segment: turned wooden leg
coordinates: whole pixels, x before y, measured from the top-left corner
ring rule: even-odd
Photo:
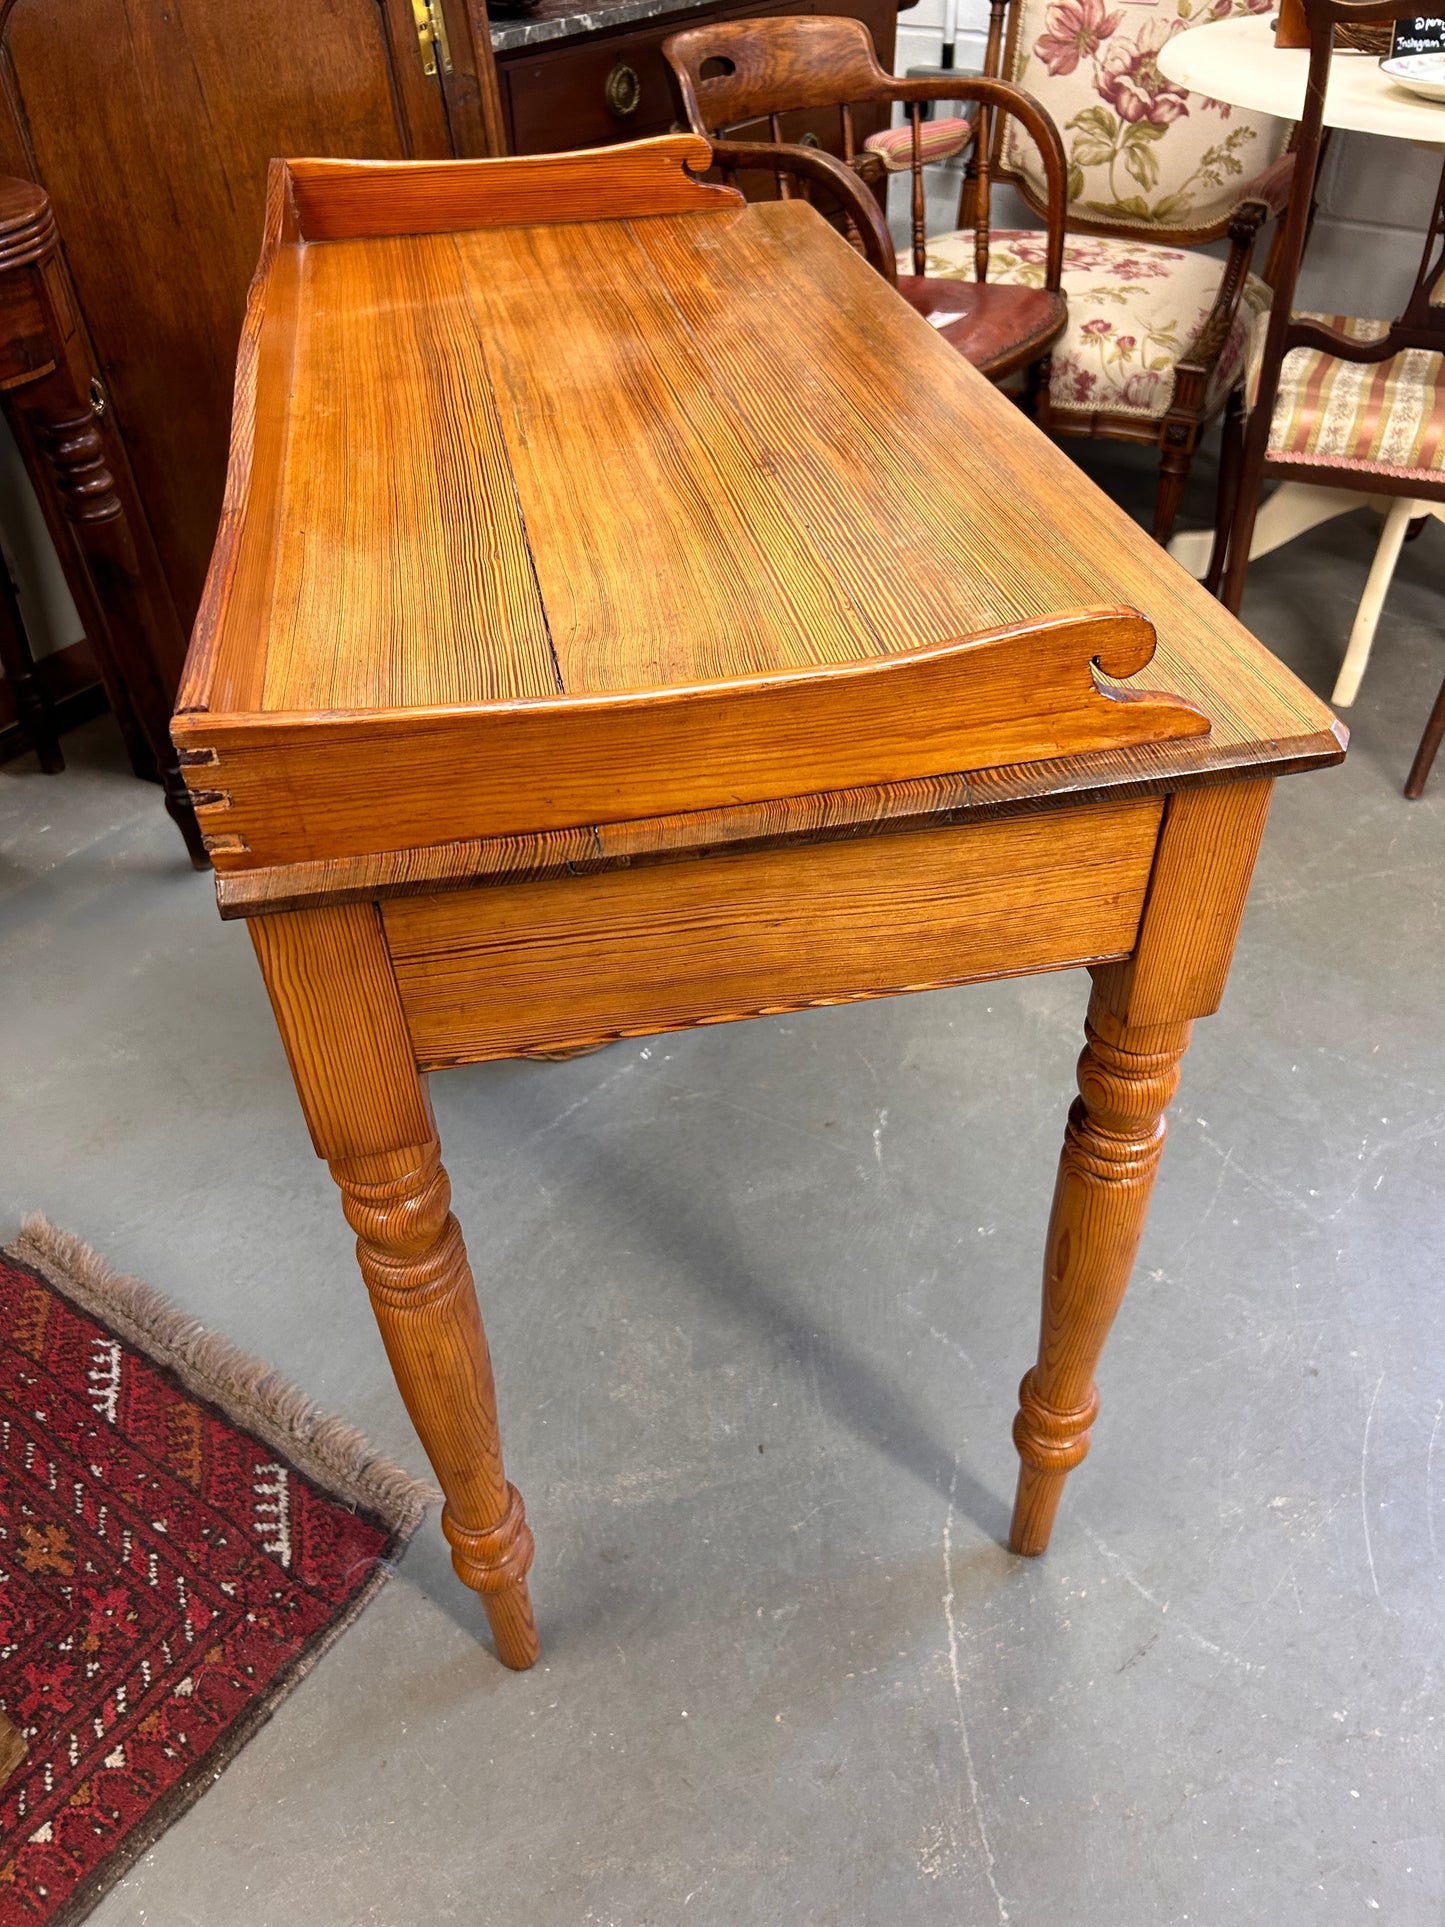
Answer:
[[[535,1550],[520,1496],[504,1477],[489,1351],[459,1225],[450,1210],[450,1186],[435,1137],[427,1145],[367,1158],[333,1159],[329,1166],[342,1191],[345,1215],[357,1235],[358,1261],[399,1389],[447,1498],[442,1522],[459,1578],[482,1596],[500,1659],[511,1668],[526,1669],[538,1658],[539,1646],[526,1580]]]
[[[164,806],[181,834],[194,868],[209,869],[209,858],[168,727],[173,695],[153,641],[162,631],[163,620],[141,570],[135,542],[90,398],[75,393],[68,371],[60,369],[21,393],[15,401],[51,471],[57,496],[71,525],[74,542],[91,580],[107,634],[103,650],[109,691],[118,714],[128,713],[143,738],[162,788]]]
[[[397,1384],[446,1497],[443,1525],[459,1578],[482,1596],[500,1659],[513,1669],[531,1666],[540,1650],[526,1581],[534,1549],[520,1496],[504,1475],[490,1357],[469,1265],[455,1217],[424,1080],[419,1076],[376,906],[364,903],[296,911],[251,919],[251,934],[314,1143],[342,1190],[345,1215],[357,1235],[358,1258]]]
[[[1014,1438],[1022,1462],[1009,1543],[1019,1554],[1039,1555],[1048,1543],[1065,1480],[1087,1454],[1098,1404],[1093,1375],[1134,1262],[1165,1137],[1165,1112],[1177,1083],[1193,1020],[1218,1008],[1271,798],[1269,781],[1252,780],[1181,792],[1168,797],[1134,952],[1121,962],[1095,967],[1084,1049],[1078,1065],[1079,1096],[1069,1116],[1047,1235],[1038,1357],[1022,1382]]]
[[[1135,1032],[1114,1017],[1096,990],[1086,1026],[1087,1043],[1078,1064],[1079,1096],[1069,1114],[1047,1237],[1038,1361],[1022,1380],[1013,1437],[1022,1461],[1010,1538],[1014,1552],[1040,1554],[1048,1543],[1066,1477],[1086,1456],[1099,1403],[1093,1374],[1130,1277],[1166,1133],[1165,1110],[1175,1091],[1191,1027],[1188,1021]]]
[[[1242,389],[1233,389],[1227,401],[1223,420],[1216,506],[1216,523],[1209,559],[1203,579],[1204,586],[1209,593],[1217,595],[1222,580],[1227,557],[1229,536],[1238,496],[1243,449],[1244,418]]]
[[[1186,425],[1171,423],[1166,425],[1161,442],[1160,467],[1152,532],[1154,542],[1166,547],[1174,529],[1185,485],[1191,469],[1197,431]]]
[[[101,422],[106,408],[63,270],[53,215],[45,192],[32,182],[0,178],[0,400],[61,550],[92,642],[100,659],[106,688],[138,774],[158,776],[170,814],[197,869],[210,865],[170,736],[170,713],[186,642],[150,541],[119,442]]]

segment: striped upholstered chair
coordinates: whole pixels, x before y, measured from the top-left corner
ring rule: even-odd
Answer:
[[[1296,182],[1280,245],[1273,310],[1255,326],[1247,393],[1249,410],[1242,451],[1227,438],[1221,474],[1220,526],[1228,525],[1224,601],[1239,611],[1263,485],[1267,478],[1338,488],[1359,495],[1393,498],[1334,695],[1343,706],[1354,697],[1399,550],[1411,518],[1428,514],[1445,520],[1445,307],[1436,302],[1445,259],[1445,171],[1441,178],[1416,280],[1402,317],[1398,321],[1293,311],[1293,299],[1305,246],[1322,143],[1323,109],[1335,27],[1405,17],[1403,7],[1379,0],[1304,0],[1311,36],[1310,70],[1296,156]],[[1445,729],[1445,688],[1443,683],[1405,788],[1407,796],[1419,796]]]

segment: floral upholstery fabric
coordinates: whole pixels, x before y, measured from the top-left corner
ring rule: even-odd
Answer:
[[[924,163],[941,161],[964,151],[972,141],[973,127],[970,119],[958,117],[940,117],[921,123],[919,147]],[[911,124],[905,124],[867,137],[863,144],[865,149],[880,154],[887,172],[910,171],[912,167],[913,141]]]
[[[1300,347],[1284,356],[1268,446],[1269,455],[1320,467],[1401,477],[1445,469],[1445,356],[1413,348],[1376,364],[1344,361],[1317,349]],[[1378,340],[1389,331],[1389,321],[1325,314],[1298,315],[1300,319],[1315,319],[1360,341]],[[1250,344],[1248,391],[1251,402],[1257,393],[1267,316],[1257,320]]]
[[[1217,295],[1223,264],[1205,254],[1120,238],[1077,236],[1066,240],[1062,280],[1069,306],[1069,320],[1053,351],[1050,397],[1060,411],[1119,413],[1149,419],[1163,417],[1172,398],[1176,365],[1195,339]],[[1243,291],[1234,326],[1216,365],[1206,405],[1212,409],[1240,376],[1254,318],[1268,310],[1270,295],[1267,285],[1251,274]],[[988,279],[1043,285],[1046,236],[1033,231],[995,231],[991,237]],[[974,279],[974,238],[971,229],[929,239],[926,272],[962,280]],[[910,271],[911,256],[899,254],[900,272]]]
[[[1282,152],[1289,132],[1288,124],[1189,93],[1163,78],[1157,55],[1173,34],[1236,13],[1269,13],[1276,0],[1082,0],[1012,0],[1017,16],[1013,80],[1036,96],[1058,125],[1069,163],[1068,196],[1071,215],[1097,223],[1198,230],[1222,221],[1237,203],[1239,186],[1265,169]],[[1032,143],[1015,122],[1009,122],[1004,156],[1039,202],[1046,196],[1042,167]]]

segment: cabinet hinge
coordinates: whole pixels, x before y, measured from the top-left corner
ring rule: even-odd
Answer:
[[[420,48],[424,73],[428,76],[435,76],[440,72],[447,74],[452,73],[452,62],[441,0],[412,0],[413,16]]]

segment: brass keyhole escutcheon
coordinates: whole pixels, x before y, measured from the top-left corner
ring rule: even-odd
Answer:
[[[618,118],[626,118],[635,113],[640,105],[642,90],[640,78],[635,71],[624,63],[618,61],[609,72],[604,83],[604,98],[609,111]]]

